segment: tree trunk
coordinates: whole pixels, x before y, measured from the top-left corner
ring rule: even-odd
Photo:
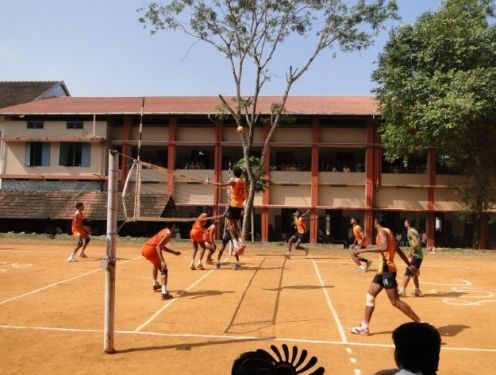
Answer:
[[[474,250],[479,248],[480,238],[481,221],[481,217],[479,212],[474,212],[472,216],[473,216],[473,246]]]
[[[243,222],[241,234],[241,237],[244,241],[246,238],[246,234],[249,233],[251,220],[250,220],[253,208],[253,204],[255,196],[255,192],[256,186],[255,181],[250,181],[248,192],[248,196],[245,203],[244,212]]]

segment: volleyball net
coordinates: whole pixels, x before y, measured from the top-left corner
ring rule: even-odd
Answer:
[[[157,222],[189,222],[194,221],[196,217],[181,216],[180,212],[175,210],[177,204],[192,207],[213,207],[218,201],[215,196],[218,192],[219,187],[206,182],[207,178],[213,179],[212,172],[201,170],[172,170],[158,165],[119,154],[126,159],[126,167],[127,173],[123,182],[121,198],[122,212],[126,222],[152,221]],[[168,186],[174,184],[174,195],[168,193]],[[222,216],[212,216],[207,219],[214,219]]]

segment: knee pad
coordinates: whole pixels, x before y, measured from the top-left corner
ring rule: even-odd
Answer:
[[[161,269],[160,271],[162,276],[167,276],[168,274],[168,270],[166,267],[165,269]]]
[[[374,307],[375,305],[375,299],[377,298],[369,293],[367,293],[366,298],[366,303],[365,305],[369,307]]]

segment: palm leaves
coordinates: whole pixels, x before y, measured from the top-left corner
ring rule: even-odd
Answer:
[[[263,375],[267,374],[288,375],[304,374],[313,375],[319,375],[324,374],[325,370],[322,366],[312,371],[317,362],[317,358],[313,355],[307,362],[308,352],[304,348],[299,354],[296,346],[292,347],[291,352],[286,344],[282,344],[282,351],[272,344],[271,348],[275,356],[260,348],[254,352],[243,353],[235,362],[232,370],[232,374],[244,374]]]

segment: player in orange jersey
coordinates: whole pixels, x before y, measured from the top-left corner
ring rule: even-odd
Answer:
[[[350,221],[354,238],[353,247],[354,250],[366,248],[369,244],[369,240],[359,224],[359,219],[356,217],[352,217]],[[357,272],[366,272],[371,264],[373,262],[362,257],[356,257],[352,251],[351,257],[357,266]]]
[[[87,246],[90,241],[90,237],[88,231],[85,227],[84,205],[81,201],[76,204],[76,211],[73,215],[71,226],[71,230],[73,234],[77,239],[76,245],[72,253],[67,259],[68,262],[77,262],[75,256],[78,250],[81,249],[79,257],[83,258],[87,258],[87,255],[85,254],[85,250]]]
[[[306,228],[305,219],[311,210],[307,210],[303,215],[299,210],[296,210],[293,215],[294,217],[294,224],[296,232],[294,235],[289,238],[288,243],[288,249],[284,256],[288,259],[290,259],[292,248],[293,243],[296,242],[295,249],[297,249],[305,251],[305,255],[309,255],[308,254],[309,249],[301,244],[303,237],[306,232]]]
[[[208,250],[209,251],[207,255],[206,263],[209,264],[214,264],[212,257],[216,250],[216,246],[215,239],[218,222],[219,221],[215,220],[204,230],[203,234],[203,238],[205,246]]]
[[[364,252],[374,252],[380,254],[380,264],[382,264],[369,287],[366,297],[364,320],[359,326],[351,328],[352,334],[369,335],[369,326],[375,307],[375,300],[378,295],[384,288],[392,305],[401,311],[415,322],[421,321],[417,314],[412,310],[410,306],[401,300],[398,295],[396,277],[397,269],[393,259],[397,252],[400,257],[415,275],[418,271],[410,262],[407,257],[397,245],[395,238],[390,229],[386,227],[387,223],[386,217],[382,215],[375,219],[375,225],[377,232],[376,245],[354,250],[355,257]]]
[[[193,245],[193,249],[191,262],[190,266],[191,270],[199,269],[200,271],[205,269],[202,264],[202,262],[205,250],[206,249],[203,236],[205,223],[206,222],[207,214],[202,212],[198,217],[194,223],[190,232],[190,238]],[[195,261],[196,255],[198,251],[198,244],[201,248],[200,255],[197,265],[195,267]]]
[[[247,184],[245,180],[242,176],[242,169],[238,166],[234,166],[233,171],[234,177],[224,183],[220,183],[212,182],[207,179],[206,183],[222,187],[231,187],[229,207],[226,214],[228,229],[231,235],[234,247],[234,252],[240,254],[244,252],[245,247],[240,236],[239,225],[238,225],[244,206],[244,202],[247,196]]]
[[[170,249],[166,245],[172,237],[175,230],[175,223],[167,223],[165,228],[161,230],[145,243],[142,249],[142,255],[153,264],[152,270],[153,284],[152,290],[156,291],[161,290],[161,299],[166,300],[174,297],[167,291],[168,273],[167,265],[163,256],[163,251],[171,253],[175,255],[180,255],[181,252]],[[159,283],[157,279],[159,270],[161,274],[161,283]]]

